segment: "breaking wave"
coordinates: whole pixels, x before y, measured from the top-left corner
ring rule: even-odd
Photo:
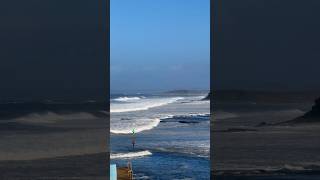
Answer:
[[[160,123],[160,119],[158,118],[150,119],[152,118],[146,118],[144,119],[137,119],[129,121],[125,123],[124,122],[120,123],[112,123],[111,125],[110,132],[116,134],[128,134],[132,133],[133,127],[136,133],[143,131],[149,130],[154,128],[155,127]]]
[[[121,97],[113,99],[115,101],[120,102],[124,102],[137,101],[145,97]]]
[[[145,98],[138,100],[140,101],[136,101],[125,103],[111,103],[110,108],[110,112],[113,113],[127,112],[138,111],[147,110],[151,108],[162,106],[175,102],[185,98],[179,97],[176,97],[172,98]]]
[[[148,156],[153,154],[150,151],[146,150],[145,151],[133,152],[126,153],[122,153],[110,154],[110,159],[129,159],[139,157]]]
[[[96,119],[97,117],[92,114],[84,112],[75,113],[65,114],[60,114],[52,112],[48,111],[50,112],[40,113],[31,113],[27,115],[13,119],[18,122],[29,123],[44,123],[48,124],[52,123],[56,123],[60,121],[71,120],[91,119]]]
[[[214,120],[221,120],[234,118],[238,117],[238,115],[233,113],[221,111],[216,111],[218,112],[213,112],[213,115],[212,116]]]

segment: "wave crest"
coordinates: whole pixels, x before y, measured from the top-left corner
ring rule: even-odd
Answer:
[[[27,115],[13,119],[18,122],[29,123],[43,123],[47,124],[56,123],[62,121],[69,120],[73,120],[92,119],[96,119],[97,117],[92,114],[84,112],[75,113],[65,114],[60,114],[52,112],[48,111],[50,112],[42,113],[31,113]]]
[[[113,99],[114,101],[121,102],[125,102],[136,101],[141,99],[144,97],[128,97],[124,96],[126,97],[121,97]]]
[[[129,112],[136,111],[148,110],[148,109],[166,105],[172,103],[185,98],[179,97],[175,97],[173,98],[154,98],[142,99],[139,101],[122,104],[112,103],[110,106],[110,112],[113,113]]]
[[[111,124],[110,132],[116,134],[131,134],[132,132],[133,127],[136,133],[152,129],[157,126],[160,122],[160,120],[159,118],[155,118],[153,119],[139,119],[134,121],[130,121],[126,123],[115,124]]]
[[[152,155],[152,153],[150,151],[146,150],[144,151],[134,152],[124,153],[120,153],[110,154],[110,159],[128,159],[140,157]]]
[[[213,115],[213,119],[216,120],[222,120],[234,118],[238,117],[238,115],[234,113],[222,111],[216,111],[218,112],[214,112]]]

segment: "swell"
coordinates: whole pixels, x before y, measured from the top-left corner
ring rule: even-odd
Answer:
[[[235,170],[229,169],[219,169],[215,170],[216,174],[217,175],[221,175],[225,176],[227,175],[234,176],[238,176],[240,175],[245,176],[260,175],[264,176],[285,175],[299,175],[316,174],[320,175],[320,166],[317,164],[307,164],[303,165],[291,164],[283,164],[285,165],[274,167],[259,167],[253,168],[233,169]]]
[[[39,114],[39,115],[48,113],[49,112],[60,114],[87,113],[93,114],[96,116],[101,117],[105,117],[106,115],[105,113],[101,113],[101,112],[106,110],[108,106],[107,103],[103,102],[91,102],[73,103],[49,102],[51,103],[39,102],[17,102],[15,103],[0,103],[0,120],[7,120],[14,119],[26,116],[28,116],[31,114]]]
[[[49,112],[37,113],[31,113],[24,116],[18,117],[13,119],[14,121],[24,123],[44,123],[48,124],[55,123],[62,121],[75,120],[96,119],[99,118],[93,114],[85,112],[69,113],[64,114],[48,111]]]

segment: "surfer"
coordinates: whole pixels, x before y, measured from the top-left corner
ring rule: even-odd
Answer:
[[[132,133],[132,145],[134,151],[135,141],[135,130],[133,128]]]

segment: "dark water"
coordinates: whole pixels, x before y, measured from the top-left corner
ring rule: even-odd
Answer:
[[[278,176],[272,175],[274,176],[252,176],[254,177],[246,176],[214,176],[213,179],[216,180],[318,180],[320,179],[320,175],[276,175]]]
[[[282,180],[297,179],[308,180],[319,179],[319,155],[320,146],[318,145],[320,125],[307,125],[278,126],[274,124],[288,121],[301,116],[311,108],[312,103],[308,102],[289,103],[277,102],[272,103],[240,101],[235,102],[229,101],[215,102],[215,110],[213,134],[213,149],[215,158],[213,162],[214,171],[216,174],[215,179],[222,180],[272,180],[277,179]]]
[[[0,103],[0,179],[107,179],[105,172],[107,165],[105,161],[107,154],[105,147],[100,144],[106,141],[106,134],[107,114],[104,113],[107,106],[103,103],[90,101],[76,102],[61,102],[56,101],[38,102],[4,102]]]

